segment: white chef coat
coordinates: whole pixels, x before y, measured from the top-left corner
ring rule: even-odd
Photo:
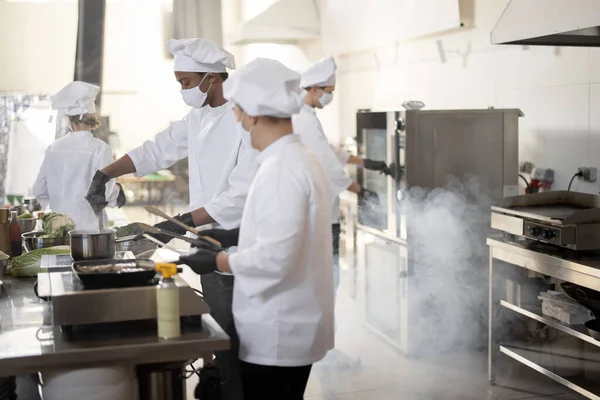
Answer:
[[[137,177],[169,167],[180,160],[188,156],[189,168],[189,181],[190,211],[203,207],[216,222],[216,227],[221,227],[228,230],[239,227],[246,197],[256,170],[255,155],[249,140],[244,140],[236,120],[231,103],[227,102],[223,105],[215,108],[208,106],[198,109],[194,108],[181,120],[173,123],[166,129],[156,135],[154,141],[147,141],[141,146],[128,153],[136,168]]]
[[[292,117],[294,130],[301,138],[303,144],[314,153],[324,169],[329,180],[331,189],[331,203],[332,207],[331,216],[331,224],[339,223],[340,219],[340,206],[339,195],[351,185],[352,181],[348,176],[327,140],[320,122],[313,107],[304,105],[300,112]]]
[[[33,187],[33,194],[43,207],[50,205],[51,211],[68,215],[74,222],[77,229],[98,229],[98,220],[93,210],[85,198],[91,181],[96,171],[105,167],[113,161],[112,153],[107,143],[93,137],[91,131],[76,131],[69,134],[53,142],[46,150],[45,156]],[[106,184],[106,199],[110,206],[115,206],[119,191],[113,179]],[[104,223],[106,227],[108,222],[106,212],[103,212]]]
[[[287,135],[273,143],[257,156],[259,167],[248,197],[241,224],[238,251],[228,257],[235,279],[232,309],[240,342],[240,359],[246,362],[274,366],[305,366],[320,360],[334,345],[332,246],[330,219],[330,203],[329,182],[317,159],[300,141],[299,135]]]

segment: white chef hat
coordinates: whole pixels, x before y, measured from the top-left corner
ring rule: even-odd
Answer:
[[[264,58],[257,58],[243,67],[224,82],[223,89],[225,98],[240,106],[247,114],[254,117],[261,116],[268,116],[280,118],[288,118],[300,111],[303,105],[306,92],[300,88],[300,74],[286,67],[278,61]]]
[[[301,83],[301,87],[306,88],[317,86],[322,87],[335,85],[335,74],[337,67],[335,62],[331,55],[320,60],[307,69],[302,75]]]
[[[66,115],[73,116],[78,115],[82,116],[87,113],[96,113],[95,101],[96,97],[100,90],[99,86],[80,81],[74,81],[67,85],[55,95],[52,98],[52,109],[57,110],[63,110]]]
[[[174,70],[182,72],[221,73],[227,72],[227,68],[231,69],[235,69],[235,59],[233,55],[209,40],[197,38],[191,39],[170,39],[167,43],[167,48],[174,56]]]

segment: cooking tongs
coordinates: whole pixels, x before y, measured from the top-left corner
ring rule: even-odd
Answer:
[[[155,234],[161,234],[182,240],[194,245],[199,248],[205,249],[218,252],[225,251],[225,250],[220,244],[220,243],[213,239],[205,236],[205,237],[200,236],[196,239],[188,237],[166,230],[162,229],[142,223],[138,223],[139,227],[143,229],[145,233]]]

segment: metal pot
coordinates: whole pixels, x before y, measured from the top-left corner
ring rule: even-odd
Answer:
[[[22,234],[23,243],[24,243],[27,252],[37,249],[63,245],[69,245],[69,239],[67,236],[56,238],[45,238],[39,237],[46,234],[45,232],[41,231],[35,231]]]
[[[99,259],[112,259],[115,254],[115,231],[112,229],[105,229],[101,230],[78,230],[70,231],[69,233],[71,249],[71,256],[75,261]]]
[[[32,197],[28,197],[23,199],[23,203],[26,205],[30,212],[40,211],[41,210],[41,206],[37,200],[37,199]]]
[[[32,231],[35,227],[37,219],[33,218],[29,218],[25,219],[18,219],[18,220],[21,230],[22,233],[27,233]]]
[[[6,270],[7,269],[9,260],[7,259],[2,259],[4,260],[0,260],[0,279],[2,279]]]

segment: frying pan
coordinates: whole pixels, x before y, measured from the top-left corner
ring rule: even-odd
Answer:
[[[600,341],[600,319],[595,319],[585,322],[585,326],[588,332],[595,340]]]
[[[72,263],[72,269],[86,289],[98,289],[122,287],[141,286],[148,284],[153,279],[156,274],[154,262],[148,259],[120,260],[110,259],[106,260],[80,261]],[[110,271],[85,271],[85,267],[101,266],[102,265],[109,265],[112,267]],[[132,268],[132,264],[135,264],[135,268],[140,270],[128,271],[124,268]]]

